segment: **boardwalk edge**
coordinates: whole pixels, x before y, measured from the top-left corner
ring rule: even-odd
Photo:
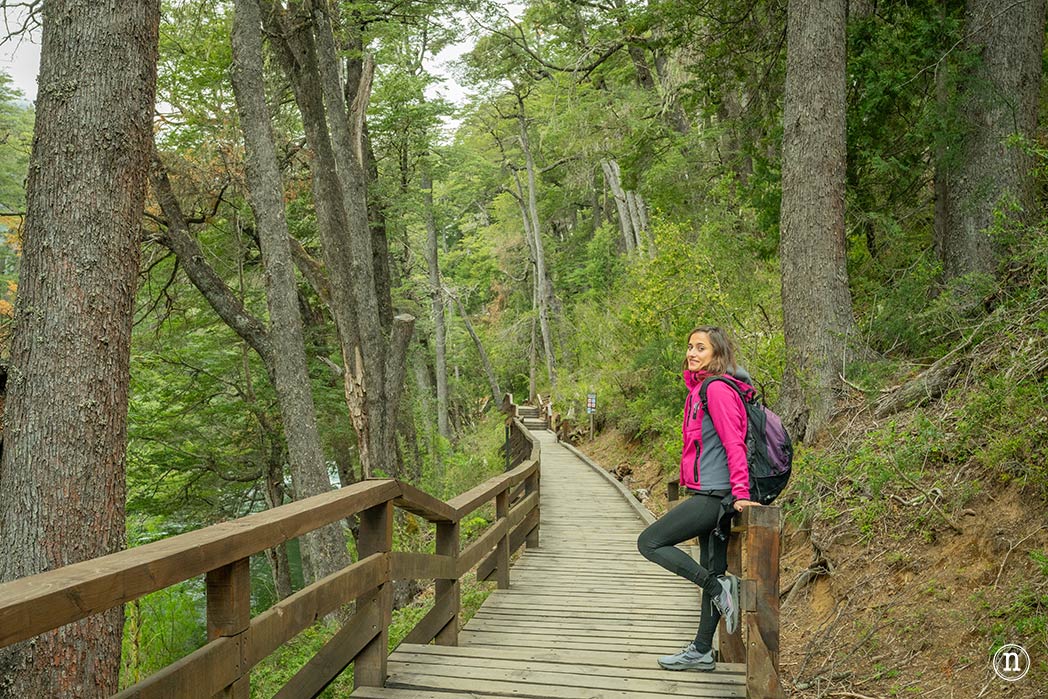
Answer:
[[[610,473],[572,445],[561,440],[558,444],[568,450],[612,484],[619,491],[641,519],[648,525],[656,521],[656,517],[634,496],[635,495]]]

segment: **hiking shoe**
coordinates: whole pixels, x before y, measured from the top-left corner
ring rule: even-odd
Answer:
[[[712,671],[715,667],[712,650],[702,654],[696,650],[694,642],[690,644],[675,655],[658,657],[658,662],[661,667],[667,670],[689,670]]]
[[[738,626],[739,617],[738,602],[738,588],[737,577],[730,575],[723,575],[718,578],[721,588],[721,592],[712,598],[713,605],[719,612],[725,623],[725,629],[728,634],[734,634]]]

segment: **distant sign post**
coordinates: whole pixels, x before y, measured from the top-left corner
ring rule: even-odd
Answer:
[[[594,437],[594,420],[593,416],[596,411],[596,392],[589,392],[587,396],[586,411],[589,416],[590,428],[590,440],[592,441]]]

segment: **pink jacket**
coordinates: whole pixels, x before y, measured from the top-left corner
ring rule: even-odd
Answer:
[[[739,395],[729,386],[720,381],[711,382],[707,387],[708,419],[703,409],[699,395],[702,382],[713,375],[706,372],[692,372],[684,370],[684,381],[689,390],[682,428],[683,446],[680,468],[680,484],[694,490],[730,490],[737,499],[749,499],[749,477],[745,439],[747,426],[745,409]],[[738,378],[727,374],[723,377],[733,381],[744,391],[753,390],[751,386]],[[738,374],[748,379],[749,375],[740,370]]]

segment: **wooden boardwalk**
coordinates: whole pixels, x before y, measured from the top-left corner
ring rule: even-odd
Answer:
[[[389,658],[386,688],[359,687],[351,696],[363,698],[442,699],[501,697],[576,699],[654,699],[664,697],[746,697],[745,665],[720,663],[714,673],[664,671],[656,665],[657,656],[677,652],[692,639],[698,624],[699,602],[697,588],[641,558],[635,542],[645,523],[610,482],[557,442],[551,432],[534,431],[542,450],[540,548],[526,549],[512,569],[510,589],[494,591],[460,633],[458,646],[402,644]]]

